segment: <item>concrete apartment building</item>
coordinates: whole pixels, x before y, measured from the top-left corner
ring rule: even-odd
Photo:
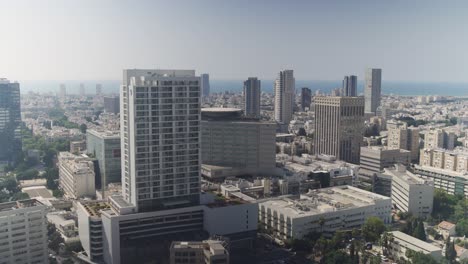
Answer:
[[[212,240],[206,240],[199,242],[173,242],[170,249],[170,264],[184,264],[188,263],[199,264],[229,264],[229,254],[228,250],[224,246],[222,241]]]
[[[337,159],[356,164],[360,163],[359,162],[361,142],[363,141],[364,119],[364,97],[315,97],[315,131],[314,146],[315,154],[334,155]]]
[[[377,109],[380,105],[381,97],[381,81],[382,69],[374,69],[370,68],[366,70],[365,77],[364,91],[365,103],[365,113],[372,113],[376,116]]]
[[[424,241],[418,239],[399,231],[387,232],[394,238],[389,241],[390,256],[396,260],[402,258],[408,261],[408,257],[406,255],[406,251],[411,250],[416,252],[420,252],[424,254],[429,255],[439,261],[442,257],[442,252],[441,248],[435,246]]]
[[[243,106],[244,104],[244,115],[248,117],[256,118],[260,118],[260,108],[261,86],[261,81],[256,78],[258,77],[249,77],[248,80],[244,81],[244,85],[243,89],[244,99]]]
[[[200,86],[200,77],[196,76],[194,70],[148,70],[134,69],[124,71],[121,92],[121,103],[122,195],[110,196],[105,204],[79,206],[80,239],[89,258],[101,258],[102,262],[110,264],[131,263],[143,263],[160,257],[163,251],[168,249],[165,243],[176,240],[200,240],[205,234],[227,236],[233,244],[251,241],[256,237],[258,214],[257,204],[234,197],[227,197],[221,200],[215,200],[215,195],[206,193],[202,195],[200,188],[201,183],[200,170],[201,165],[200,148],[201,139]],[[102,248],[102,254],[94,254],[92,250]],[[99,235],[94,240],[90,239],[95,235]],[[92,232],[93,228],[97,228],[96,233]]]
[[[387,224],[391,222],[391,210],[392,206],[390,198],[350,186],[337,186],[335,187],[312,190],[306,194],[300,195],[300,199],[295,199],[291,197],[284,197],[271,199],[259,202],[259,222],[267,229],[272,231],[274,236],[284,240],[289,239],[300,239],[311,232],[325,233],[331,236],[337,230],[360,228],[368,217],[373,216],[379,217]],[[325,223],[320,223],[322,218]]]
[[[433,148],[442,148],[450,150],[453,150],[455,146],[456,136],[454,132],[444,131],[446,130],[441,129],[438,129],[434,130],[430,130],[424,134],[424,148],[432,149]]]
[[[461,149],[450,150],[438,148],[432,149],[425,149],[420,150],[420,160],[419,165],[422,166],[435,168],[459,172],[461,173],[468,172],[468,151]]]
[[[419,129],[412,127],[407,127],[407,124],[404,122],[390,121],[387,122],[388,136],[388,140],[387,145],[389,149],[402,149],[407,150],[411,152],[411,161],[418,161],[419,149]]]
[[[100,131],[89,129],[86,134],[87,153],[91,155],[98,160],[98,165],[101,176],[101,187],[105,188],[110,183],[121,182],[121,148],[120,131]]]
[[[287,126],[292,119],[293,113],[294,104],[295,96],[295,80],[293,70],[285,70],[279,72],[278,76],[274,84],[275,101],[274,108],[274,116],[277,123],[283,124]]]
[[[275,169],[275,135],[276,125],[271,122],[265,122],[255,119],[243,118],[241,109],[229,108],[204,108],[200,111],[202,116],[201,127],[202,132],[201,135],[202,172],[203,176],[212,180],[222,180],[229,176],[234,176],[246,174],[256,175],[265,174],[271,174]]]
[[[35,199],[30,199],[21,201],[9,202],[0,204],[0,264],[22,263],[39,264],[49,263],[48,253],[47,221],[46,219],[47,207]]]
[[[60,152],[58,156],[59,182],[60,188],[64,191],[64,195],[69,198],[74,199],[85,197],[95,197],[95,179],[94,164],[89,158],[72,154],[68,152]]]
[[[366,147],[361,147],[361,149],[359,177],[365,179],[372,179],[373,176],[383,171],[384,168],[390,167],[398,163],[405,165],[409,165],[411,161],[411,152],[403,149],[390,149],[384,146],[368,146]]]
[[[406,170],[406,167],[399,164],[392,168],[385,168],[384,174],[391,177],[391,196],[393,205],[401,211],[410,213],[414,216],[423,218],[428,216],[432,213],[434,193],[434,184],[432,181],[425,179]]]

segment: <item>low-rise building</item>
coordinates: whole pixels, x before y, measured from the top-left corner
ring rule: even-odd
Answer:
[[[446,221],[442,221],[442,222],[438,224],[438,230],[440,234],[445,238],[443,239],[447,239],[448,236],[452,237],[456,235],[456,225],[450,222]]]
[[[222,241],[214,240],[204,240],[206,241],[198,242],[194,241],[188,242],[173,242],[170,249],[170,264],[184,264],[188,263],[199,264],[229,264],[229,254],[228,250],[224,246]]]
[[[468,198],[468,172],[459,172],[427,166],[414,165],[413,171],[415,174],[422,175],[424,178],[432,180],[434,183],[434,187],[445,191],[449,194],[456,195],[456,194],[463,195]]]
[[[392,180],[391,189],[391,196],[393,205],[401,211],[410,213],[417,217],[426,217],[432,214],[434,194],[434,185],[432,181],[425,179],[406,170],[406,167],[402,165],[396,165],[395,168],[388,168],[384,169],[384,174],[390,176]]]
[[[58,156],[59,180],[59,187],[63,190],[65,195],[69,198],[75,199],[83,197],[95,197],[95,179],[94,164],[89,158],[72,154],[68,152],[60,152]]]
[[[275,236],[283,240],[290,239],[299,239],[312,232],[324,233],[330,235],[339,230],[350,230],[354,228],[360,228],[368,217],[373,216],[379,217],[387,224],[391,222],[391,210],[392,206],[390,198],[350,186],[339,186],[335,187],[312,190],[308,194],[300,195],[300,199],[295,199],[291,197],[282,197],[259,202],[259,222],[268,230],[272,231]]]
[[[440,248],[428,243],[399,231],[393,231],[388,234],[393,238],[389,240],[389,252],[392,258],[396,260],[402,258],[407,260],[406,251],[411,250],[416,252],[420,252],[424,254],[429,255],[438,260],[442,258],[442,251]]]
[[[45,205],[34,199],[10,202],[0,204],[0,263],[22,263],[41,264],[49,262],[48,256],[47,223],[46,217],[47,209]]]

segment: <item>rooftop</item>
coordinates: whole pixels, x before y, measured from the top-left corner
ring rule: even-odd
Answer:
[[[390,200],[390,198],[349,186],[336,186],[338,187],[325,188],[316,190],[312,190],[308,193],[300,196],[300,199],[283,198],[262,202],[262,204],[267,204],[272,207],[281,208],[285,214],[293,218],[319,214],[335,211],[372,205],[378,200]]]
[[[418,251],[427,251],[425,252],[441,251],[441,249],[433,245],[416,238],[406,234],[400,231],[391,231],[393,232],[388,232],[393,235],[393,237],[405,242],[408,243],[410,249],[418,249]]]
[[[105,210],[110,208],[109,204],[107,202],[101,201],[91,201],[89,202],[83,202],[82,204],[85,209],[90,216],[100,217],[101,214],[101,210]]]
[[[0,212],[10,211],[20,209],[33,207],[38,206],[44,206],[42,203],[35,199],[29,199],[25,200],[17,201],[12,202],[0,203]]]

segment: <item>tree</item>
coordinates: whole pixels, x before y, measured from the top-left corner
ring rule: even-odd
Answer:
[[[385,226],[383,222],[380,218],[374,216],[367,218],[362,228],[362,233],[366,241],[373,242],[378,241],[381,235],[385,230]]]
[[[451,242],[451,240],[450,236],[448,236],[446,241],[445,248],[445,256],[449,263],[453,263],[455,260],[457,255],[455,250],[454,243],[455,242]]]
[[[334,250],[329,252],[322,258],[322,259],[321,263],[328,264],[334,264],[338,263],[343,264],[353,264],[352,259],[345,253],[341,251]]]
[[[79,128],[82,133],[85,134],[87,129],[87,125],[85,124],[81,124]]]
[[[412,236],[424,241],[428,240],[427,239],[424,227],[423,221],[421,220],[422,221],[418,221],[416,228],[413,232]]]

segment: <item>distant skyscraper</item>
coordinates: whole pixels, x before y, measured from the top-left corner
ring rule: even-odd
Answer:
[[[120,100],[119,96],[104,96],[104,111],[107,113],[112,113],[116,114],[120,112]]]
[[[0,78],[0,160],[9,161],[14,161],[16,156],[20,153],[22,148],[21,141],[21,133],[20,129],[21,121],[20,98],[20,86],[18,82],[11,83],[6,79]]]
[[[352,97],[357,96],[357,76],[351,75],[349,76],[345,76],[343,82],[343,96],[350,96]]]
[[[245,116],[252,117],[256,117],[256,118],[260,117],[260,105],[261,85],[261,81],[259,80],[255,77],[249,77],[248,80],[244,81],[244,112]]]
[[[80,83],[79,91],[79,95],[81,96],[85,96],[85,92],[86,94],[85,89],[85,85],[82,83]]]
[[[200,183],[200,77],[195,76],[195,70],[135,70],[124,70],[124,79],[121,91],[122,103],[121,123],[122,147],[122,176],[123,198],[129,203],[137,207],[138,212],[145,212],[199,204]]]
[[[356,164],[359,164],[360,154],[360,147],[363,140],[364,114],[364,97],[316,97],[314,101],[315,105],[315,150],[315,154],[334,155],[337,159]]]
[[[96,95],[101,95],[102,93],[102,84],[96,84]]]
[[[374,113],[375,115],[377,109],[380,105],[381,95],[381,77],[382,69],[367,69],[365,76],[364,97],[365,95],[365,113]]]
[[[66,92],[66,85],[62,83],[61,85],[60,83],[60,86],[59,97],[64,98],[65,98],[67,93]]]
[[[293,70],[283,70],[285,71],[280,71],[274,85],[275,99],[274,112],[275,110],[275,120],[279,123],[288,124],[292,118],[295,95],[295,79],[293,74]]]
[[[301,106],[303,111],[307,110],[306,109],[306,108],[310,108],[311,103],[311,99],[312,93],[310,89],[306,87],[303,87],[301,91]]]
[[[201,85],[202,96],[204,97],[208,97],[210,93],[210,89],[209,74],[201,74],[200,76],[201,82],[200,87]]]

